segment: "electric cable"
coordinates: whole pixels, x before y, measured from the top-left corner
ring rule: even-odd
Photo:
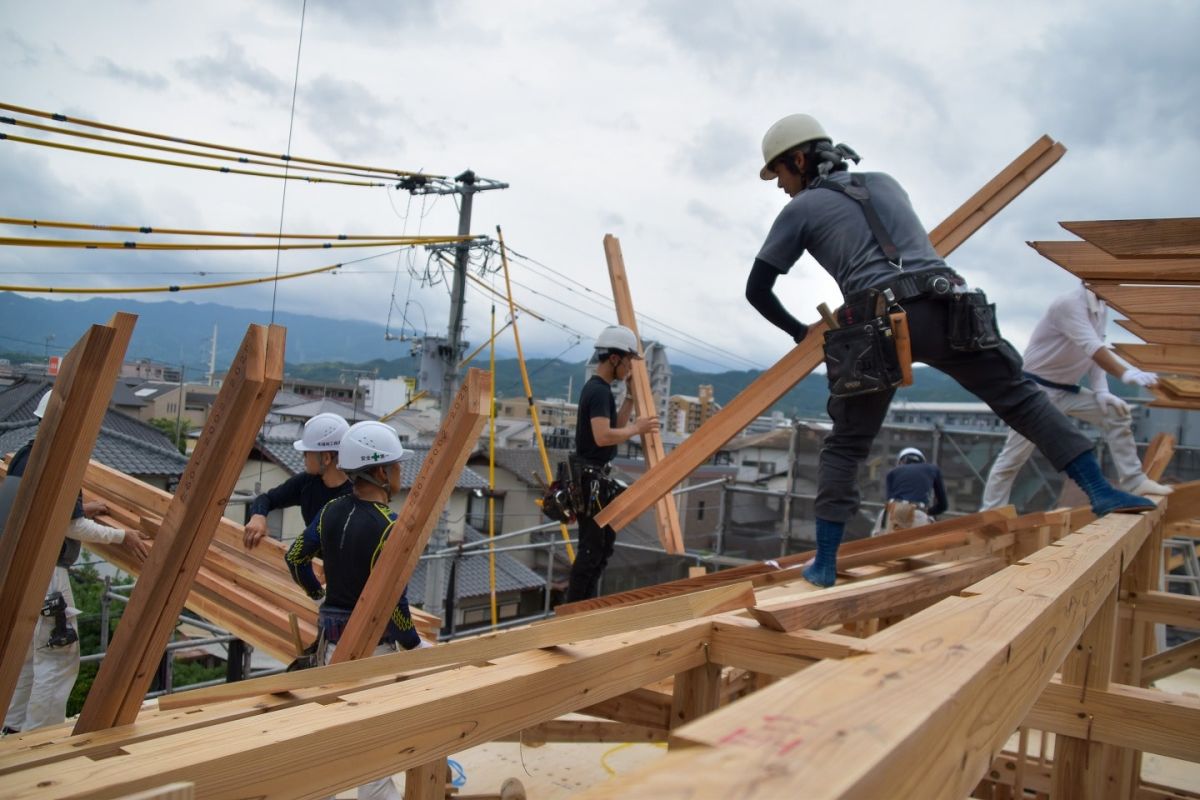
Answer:
[[[301,180],[311,183],[323,183],[378,188],[390,185],[385,183],[358,181],[302,175],[292,175],[273,173],[229,167],[200,164],[174,160],[157,158],[65,144],[0,133],[0,139],[14,142],[101,156],[224,173],[289,180]]]
[[[301,244],[291,243],[263,244],[148,243],[89,240],[47,239],[16,237],[0,237],[0,246],[36,247],[78,249],[179,251],[228,251],[333,249],[375,247],[411,246],[461,241],[460,237],[431,237],[360,242],[326,242],[318,244]]]
[[[171,228],[156,226],[128,226],[4,217],[0,217],[0,224],[26,227],[139,233],[146,234],[212,236],[217,237],[259,238],[314,239],[349,241],[365,241],[406,239],[411,238],[419,240],[420,236],[408,237],[403,231],[399,234],[335,234],[256,232],[224,231],[218,230]],[[450,234],[446,241],[462,241],[472,238]]]
[[[302,5],[299,29],[297,53],[295,60],[293,90],[290,108],[286,152],[291,152],[294,124],[295,108],[298,89],[298,77],[300,67],[307,0],[303,0]],[[287,184],[286,179],[282,185],[278,232],[277,245],[281,244],[281,240],[284,223],[287,191]],[[272,292],[270,322],[274,323],[278,290],[278,280],[272,286]],[[275,272],[277,277],[280,269],[281,248],[277,247],[275,258]],[[288,176],[290,161],[284,165],[284,178]],[[260,462],[260,479],[262,467]]]
[[[282,165],[270,161],[194,150],[95,134],[44,125],[12,117],[0,116],[0,123],[56,134],[140,148],[245,164],[273,167],[278,167]],[[342,175],[388,181],[392,180],[392,176],[345,170],[309,166],[304,169],[310,172]]]
[[[381,173],[402,177],[410,177],[443,179],[447,176],[427,174],[403,170],[362,165],[316,159],[225,145],[108,124],[96,121],[73,118],[66,115],[38,110],[0,102],[0,109],[72,124],[179,143],[192,145],[277,159],[283,161],[303,163]]]

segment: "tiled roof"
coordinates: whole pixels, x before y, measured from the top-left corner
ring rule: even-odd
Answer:
[[[298,474],[304,470],[303,455],[292,447],[293,438],[282,439],[273,437],[256,442],[257,447],[271,460],[288,470],[292,474]],[[405,489],[411,488],[429,450],[418,446],[406,449],[410,454],[401,464],[401,486]],[[463,467],[454,488],[467,490],[487,488],[487,481],[469,468]]]
[[[475,554],[459,558],[456,573],[456,598],[461,599],[490,595],[489,561],[486,548],[475,547],[468,551]],[[500,552],[496,554],[496,592],[506,592],[544,588],[545,578],[534,572],[508,553]],[[425,583],[429,561],[419,561],[408,586],[408,599],[411,604],[423,604],[425,595]],[[485,536],[472,528],[465,527],[466,542],[476,542],[484,540]]]
[[[344,403],[327,398],[323,398],[304,401],[300,404],[285,407],[277,406],[273,408],[274,413],[282,417],[295,417],[307,420],[321,413],[332,413],[337,414],[352,423],[356,421],[375,420],[378,416],[360,408],[356,409]]]
[[[544,468],[539,451],[535,448],[496,448],[496,462],[497,466],[510,472],[529,487],[541,488],[541,484],[534,479],[534,474],[544,475]],[[547,455],[552,471],[557,470],[558,462],[567,460],[570,451],[557,449],[547,449]],[[470,463],[477,465],[481,464],[486,465],[488,458],[486,449],[472,456]]]

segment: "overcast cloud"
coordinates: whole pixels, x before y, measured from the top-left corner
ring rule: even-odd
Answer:
[[[516,300],[550,320],[520,317],[526,353],[583,358],[587,340],[614,317],[601,243],[605,232],[619,236],[644,334],[665,341],[674,361],[704,370],[770,365],[791,343],[750,309],[742,297],[745,275],[785,195],[757,178],[762,131],[782,115],[805,110],[864,156],[861,169],[888,171],[904,183],[924,223],[932,228],[1044,132],[1068,146],[1064,159],[953,255],[951,262],[998,302],[1003,329],[1020,348],[1051,296],[1072,286],[1072,278],[1025,245],[1026,240],[1068,238],[1058,220],[1197,215],[1193,175],[1200,174],[1200,6],[1193,2],[914,2],[888,5],[856,0],[832,8],[773,0],[701,5],[689,2],[420,2],[308,0],[290,150],[295,155],[455,175],[468,168],[512,186],[475,197],[472,231],[491,235],[502,224],[507,244],[540,263],[513,259]],[[0,101],[151,131],[279,153],[287,147],[302,2],[257,3],[151,4],[141,2],[36,4],[0,1]],[[78,154],[0,141],[5,216],[101,223],[272,232],[286,232],[453,234],[458,216],[453,198],[412,198],[399,191],[289,182],[284,204],[283,182]],[[422,252],[351,263],[337,274],[260,287],[196,292],[185,299],[260,309],[267,320],[271,308],[400,325],[444,333],[450,303],[439,273]],[[0,248],[0,284],[122,286],[199,282],[271,274],[275,253],[161,253]],[[778,286],[782,298],[801,318],[814,318],[817,303],[839,301],[834,283],[807,256]],[[284,252],[277,261],[284,272],[359,259],[375,251]],[[491,301],[475,286],[468,293],[467,338],[485,340]],[[9,228],[6,235],[101,239],[101,235]],[[55,142],[116,148],[55,135]]]

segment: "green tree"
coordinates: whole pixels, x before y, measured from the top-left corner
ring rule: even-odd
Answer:
[[[186,445],[188,426],[187,420],[183,419],[178,421],[168,418],[152,418],[148,423],[159,430],[173,442],[182,454],[186,454]]]

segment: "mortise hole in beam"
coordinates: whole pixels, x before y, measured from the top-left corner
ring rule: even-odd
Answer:
[[[955,596],[967,599],[979,596],[983,593],[979,592],[976,592],[968,590],[963,590],[958,592]]]
[[[86,754],[86,757],[94,761],[99,761],[118,756],[129,755],[129,752],[119,747],[115,747],[110,749],[93,752]]]
[[[341,696],[325,696],[313,698],[311,702],[324,706],[346,702]]]

